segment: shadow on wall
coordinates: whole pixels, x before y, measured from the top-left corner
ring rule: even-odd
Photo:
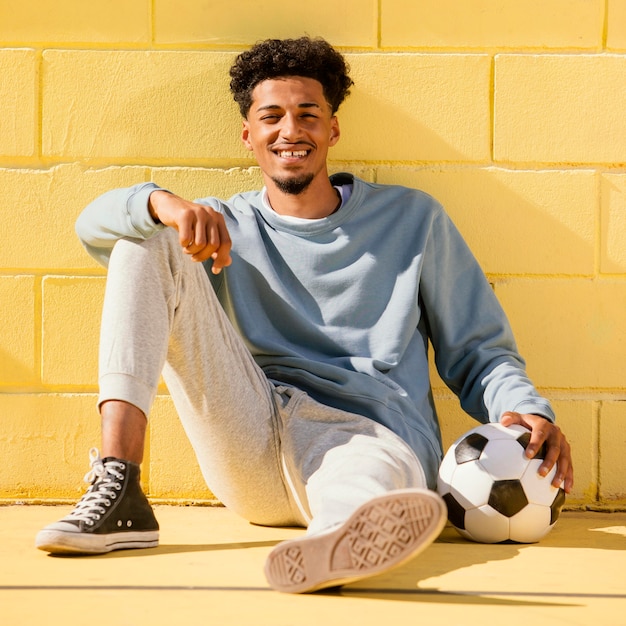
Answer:
[[[403,106],[374,93],[369,93],[356,86],[337,114],[342,134],[339,143],[332,149],[330,156],[335,159],[387,163],[391,161],[424,163],[483,162],[488,158],[489,142],[487,126],[476,129],[476,138],[458,137],[456,145],[451,142],[457,137],[445,138],[425,124],[417,111],[413,114]]]
[[[94,51],[82,56],[74,79],[82,98],[73,100],[67,89],[67,72],[73,58],[72,53],[51,51],[46,56],[49,66],[44,96],[43,146],[45,154],[66,158],[89,159],[106,159],[116,164],[171,160],[172,164],[191,161],[218,162],[244,156],[243,149],[238,149],[240,117],[228,89],[228,68],[235,54],[191,52],[152,52],[140,53],[127,51],[115,53]],[[103,80],[87,93],[78,88],[91,75],[102,76]]]
[[[8,353],[4,350],[0,349],[0,393],[2,393],[2,389],[6,387],[12,387],[26,385],[32,385],[37,379],[36,368],[25,364],[22,360],[18,359],[13,355]],[[0,303],[0,306],[11,306],[10,302],[5,303]]]

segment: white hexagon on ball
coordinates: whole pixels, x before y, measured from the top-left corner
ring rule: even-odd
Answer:
[[[488,502],[493,479],[491,475],[478,463],[474,462],[471,462],[458,465],[452,475],[452,481],[450,485],[450,492],[454,495],[458,502],[467,509],[483,505]]]
[[[503,480],[518,479],[522,477],[528,465],[528,459],[525,455],[524,447],[515,439],[499,439],[495,440],[490,440],[486,446],[480,458],[479,462],[494,479]]]
[[[461,533],[467,538],[480,543],[499,543],[508,540],[510,530],[508,518],[503,516],[488,505],[466,511],[465,522],[465,533]]]
[[[525,508],[510,519],[509,524],[510,540],[521,543],[533,543],[537,542],[545,536],[552,528],[552,524],[550,523],[551,513],[549,506],[540,505],[529,503]]]

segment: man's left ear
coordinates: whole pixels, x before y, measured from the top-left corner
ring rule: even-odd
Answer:
[[[246,148],[251,151],[253,150],[251,142],[249,136],[250,133],[249,128],[249,124],[245,118],[242,123],[241,139]]]
[[[331,133],[329,143],[330,147],[334,146],[338,141],[340,137],[340,131],[338,119],[335,115],[331,119]]]

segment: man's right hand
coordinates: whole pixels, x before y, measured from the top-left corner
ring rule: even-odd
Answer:
[[[154,220],[177,230],[179,235],[179,242],[185,253],[190,255],[193,261],[201,262],[213,258],[212,273],[217,274],[231,263],[230,251],[231,247],[231,240],[222,214],[207,206],[190,202],[178,196],[162,190],[157,190],[150,194],[148,208],[151,216]]]

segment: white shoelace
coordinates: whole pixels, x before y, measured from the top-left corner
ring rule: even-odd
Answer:
[[[118,493],[122,488],[123,475],[120,470],[127,468],[124,463],[117,461],[108,461],[105,466],[97,449],[93,447],[89,453],[91,469],[84,477],[85,482],[93,483],[92,487],[86,492],[66,519],[84,521],[87,525],[91,526],[105,514],[107,509],[117,497]]]

